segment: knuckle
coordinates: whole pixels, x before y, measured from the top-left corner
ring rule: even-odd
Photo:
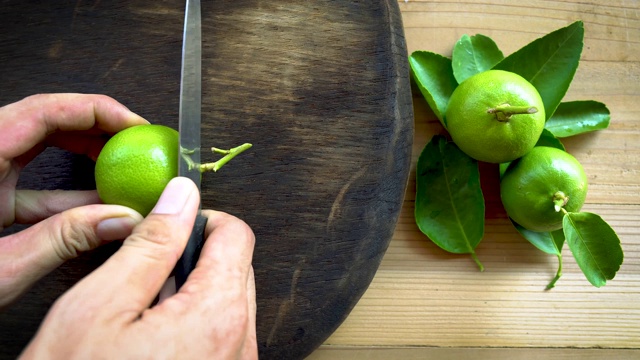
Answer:
[[[171,254],[178,254],[177,244],[174,240],[176,237],[175,231],[171,229],[169,225],[158,219],[149,217],[143,222],[142,226],[138,226],[132,234],[126,239],[125,243],[129,246],[144,248],[145,250],[144,254],[152,260],[159,261],[165,260]]]
[[[53,248],[59,258],[65,261],[77,257],[79,253],[90,250],[98,246],[99,242],[95,233],[91,227],[86,225],[82,220],[80,215],[72,211],[68,211],[57,216],[55,229],[57,229],[53,236]]]
[[[222,212],[210,210],[203,210],[203,214],[211,221],[213,221],[221,226],[228,228],[229,232],[234,234],[238,237],[238,241],[245,241],[248,246],[253,247],[255,244],[255,235],[251,227],[246,222],[239,218],[230,214]]]
[[[168,224],[155,218],[148,217],[143,223],[144,224],[135,230],[134,234],[139,240],[155,244],[163,247],[171,244],[171,238],[172,232]]]
[[[91,100],[94,106],[94,107],[103,106],[112,106],[115,101],[112,97],[102,94],[92,94],[91,96]]]
[[[33,94],[25,97],[23,100],[23,101],[28,102],[32,102],[37,103],[41,102],[46,99],[49,95],[48,94],[40,93],[36,93],[38,94]]]
[[[232,233],[236,234],[249,245],[253,248],[255,241],[255,236],[253,231],[247,223],[240,219],[232,216],[232,221],[229,222],[228,225],[231,229]]]

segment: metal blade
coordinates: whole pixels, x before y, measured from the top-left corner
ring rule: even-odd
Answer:
[[[186,5],[183,41],[179,110],[179,137],[180,149],[178,174],[189,178],[194,181],[199,189],[201,182],[201,173],[196,165],[200,165],[201,119],[201,18],[200,0],[187,0]]]
[[[199,169],[201,161],[200,150],[201,134],[201,17],[200,0],[187,0],[186,4],[183,42],[179,110],[179,142],[180,146],[179,153],[178,175],[191,178],[200,190],[201,180],[201,173]],[[194,269],[202,247],[207,219],[202,216],[198,215],[184,251],[176,266],[175,273],[175,288],[179,289],[185,282],[190,272]]]

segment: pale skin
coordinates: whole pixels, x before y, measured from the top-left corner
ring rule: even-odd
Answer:
[[[228,214],[210,210],[202,211],[208,219],[205,244],[196,267],[178,293],[165,298],[157,304],[152,304],[185,247],[200,201],[196,185],[186,178],[175,178],[168,185],[153,211],[145,219],[127,207],[101,204],[95,191],[38,191],[16,190],[15,186],[21,169],[48,146],[55,146],[96,158],[104,142],[100,135],[115,133],[125,128],[148,122],[112,98],[102,95],[66,94],[35,95],[0,108],[0,230],[14,223],[35,224],[24,231],[0,238],[0,310],[8,306],[42,277],[69,259],[108,242],[123,240],[123,245],[101,266],[77,283],[54,303],[35,336],[21,355],[23,359],[164,358],[257,359],[255,320],[255,286],[251,263],[255,239],[253,232],[246,223]]]

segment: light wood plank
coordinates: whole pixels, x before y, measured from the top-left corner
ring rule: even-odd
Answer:
[[[589,178],[589,193],[583,210],[600,214],[619,234],[625,254],[625,261],[616,278],[601,289],[593,288],[586,280],[566,247],[563,252],[565,273],[554,289],[545,292],[545,286],[555,273],[558,259],[539,251],[519,236],[510,224],[501,206],[495,166],[483,166],[481,170],[487,206],[485,238],[476,251],[487,270],[481,273],[468,256],[448,254],[429,241],[416,227],[413,217],[415,174],[410,177],[404,205],[393,239],[370,287],[344,323],[310,359],[421,359],[426,358],[449,359],[519,359],[550,358],[615,359],[640,358],[640,351],[623,349],[640,349],[640,1],[613,0],[606,3],[579,0],[518,2],[502,0],[474,1],[400,1],[409,52],[422,49],[450,56],[453,43],[462,35],[481,33],[492,37],[507,55],[540,36],[580,19],[585,22],[585,43],[580,66],[565,100],[589,99],[604,102],[611,111],[611,125],[607,130],[564,139],[567,149],[582,163]],[[413,151],[414,168],[420,152],[432,136],[445,131],[419,94],[414,94],[415,136]],[[597,347],[612,349],[608,350],[580,349]]]
[[[442,360],[477,360],[481,359],[500,360],[537,360],[541,359],[552,360],[571,360],[575,359],[588,360],[596,360],[607,359],[612,360],[635,359],[640,358],[640,351],[627,349],[556,349],[494,348],[371,348],[323,346],[310,356],[306,360],[356,360],[360,359],[375,360],[387,360],[392,359],[415,360],[433,359]]]

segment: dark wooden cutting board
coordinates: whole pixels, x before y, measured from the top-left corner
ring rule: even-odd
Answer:
[[[254,259],[258,304],[257,327],[261,359],[302,359],[323,342],[346,317],[371,282],[391,237],[399,214],[410,167],[413,120],[406,49],[398,6],[395,0],[353,1],[314,1],[237,0],[231,1],[206,1],[203,5],[203,146],[231,147],[247,141],[255,146],[215,174],[206,174],[202,189],[203,207],[224,210],[244,219],[253,229],[257,238]],[[0,16],[0,105],[12,102],[34,93],[53,92],[101,93],[111,95],[151,121],[177,128],[180,58],[184,3],[180,1],[27,1],[2,1]],[[35,286],[19,303],[0,314],[0,356],[11,359],[26,345],[54,299],[107,258],[119,245],[113,244],[70,261]],[[19,184],[23,188],[50,189],[94,189],[92,161],[57,149],[49,149],[25,170]],[[22,226],[12,226],[1,235],[19,231]]]

